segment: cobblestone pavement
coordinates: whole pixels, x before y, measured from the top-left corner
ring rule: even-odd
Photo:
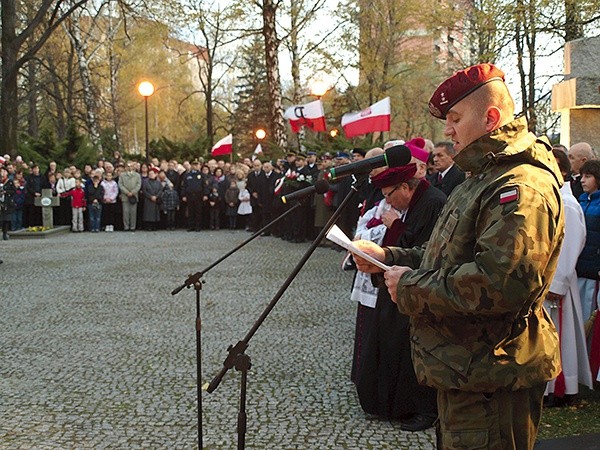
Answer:
[[[11,240],[0,243],[0,312],[0,449],[193,449],[197,447],[195,318],[197,305],[193,288],[173,296],[169,293],[184,282],[188,274],[202,270],[250,235],[244,231],[136,232],[65,234],[42,240]],[[352,274],[340,271],[341,253],[330,249],[318,248],[251,340],[247,353],[253,360],[248,377],[246,449],[432,449],[433,432],[402,433],[397,424],[368,418],[362,411],[349,378],[353,338],[355,306],[348,298]],[[202,384],[208,383],[221,369],[229,346],[244,338],[310,244],[293,244],[271,237],[260,237],[205,274],[201,298],[202,340]],[[237,446],[236,424],[239,404],[240,373],[231,369],[214,393],[203,392],[203,442],[206,449],[231,449]]]

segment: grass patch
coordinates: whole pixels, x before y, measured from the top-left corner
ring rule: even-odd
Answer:
[[[600,422],[598,419],[600,416],[600,389],[596,383],[596,390],[592,390],[580,384],[579,393],[573,403],[569,406],[544,408],[537,438],[540,440],[595,433],[600,433]]]

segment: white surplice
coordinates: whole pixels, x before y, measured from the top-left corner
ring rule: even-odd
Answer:
[[[565,236],[560,253],[556,272],[550,287],[550,292],[564,296],[560,307],[547,300],[544,304],[552,319],[559,333],[560,339],[562,369],[565,382],[565,394],[569,395],[578,394],[578,382],[592,388],[592,376],[589,363],[577,276],[575,268],[578,257],[585,245],[586,233],[585,218],[581,207],[573,195],[569,183],[565,183],[561,189],[561,194],[565,210]],[[556,379],[549,381],[544,395],[554,392]]]

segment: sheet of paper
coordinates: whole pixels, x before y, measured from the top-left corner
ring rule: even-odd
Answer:
[[[366,253],[361,250],[352,243],[352,242],[338,226],[334,224],[328,232],[326,238],[337,244],[341,246],[352,253],[357,255],[386,271],[390,269],[390,267]]]

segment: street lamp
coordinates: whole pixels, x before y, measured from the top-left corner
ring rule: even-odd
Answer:
[[[148,98],[153,94],[155,89],[153,84],[148,81],[142,81],[138,86],[138,93],[144,97],[145,105],[145,152],[146,164],[150,163],[149,162],[149,152],[148,117]]]
[[[319,99],[321,99],[327,92],[330,88],[330,86],[325,82],[321,80],[316,80],[311,83],[310,90],[311,88],[311,94],[315,96]]]
[[[255,132],[255,137],[260,141],[262,141],[266,136],[266,132],[264,129],[260,128],[258,128]]]

